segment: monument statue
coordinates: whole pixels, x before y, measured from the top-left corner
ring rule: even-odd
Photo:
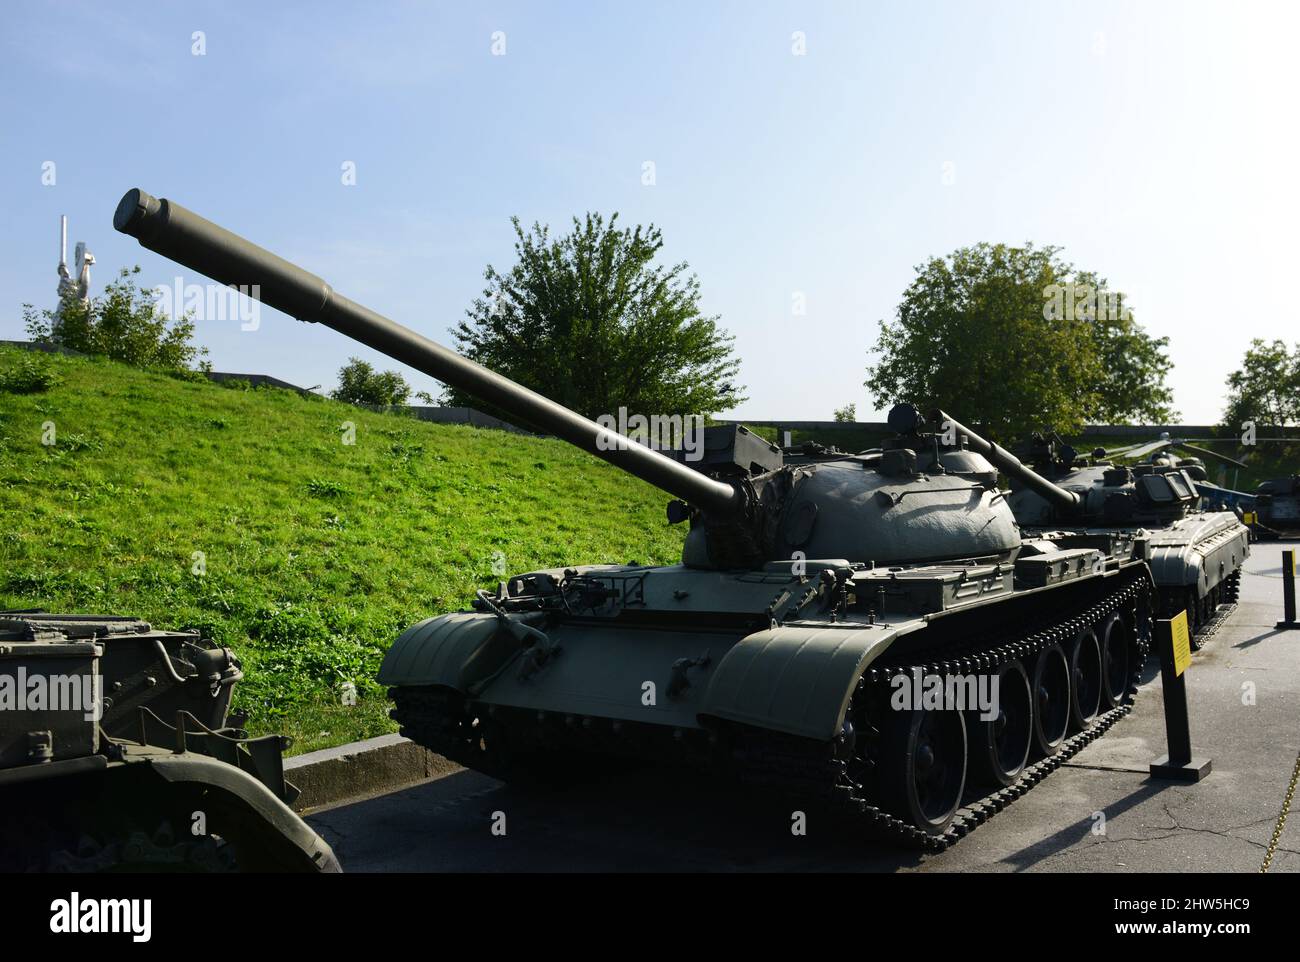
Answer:
[[[61,246],[60,250],[58,294],[59,304],[57,313],[61,318],[65,305],[75,302],[83,307],[89,303],[90,278],[90,266],[95,263],[94,256],[88,251],[84,242],[78,242],[75,247],[74,260],[77,270],[76,280],[72,277],[66,259],[67,231],[67,218],[65,214],[61,219]]]

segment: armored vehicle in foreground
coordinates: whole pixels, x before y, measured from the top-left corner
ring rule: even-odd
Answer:
[[[1112,464],[1100,449],[1087,459],[1054,436],[1035,435],[1032,441],[1032,464],[1037,472],[1081,497],[1078,506],[1066,507],[1042,497],[1038,491],[1013,479],[1010,503],[1017,520],[1029,537],[1053,537],[1062,530],[1083,534],[1094,531],[1128,531],[1141,538],[1157,589],[1160,617],[1169,617],[1187,610],[1193,648],[1197,648],[1220,606],[1237,601],[1242,566],[1249,553],[1250,531],[1234,510],[1201,511],[1198,483],[1205,481],[1204,465],[1197,459],[1177,459],[1164,453],[1153,456],[1149,462],[1128,467]],[[1007,453],[995,448],[989,458],[1000,466]]]
[[[232,653],[192,632],[161,631],[134,618],[8,611],[0,613],[0,871],[339,871],[332,849],[288,808],[298,793],[283,777],[281,737],[249,738],[229,712],[232,693],[243,672]]]
[[[799,808],[823,805],[879,835],[931,849],[944,848],[1012,800],[1126,713],[1149,642],[1152,591],[1144,532],[1125,529],[1068,530],[1050,538],[1023,538],[989,461],[973,449],[945,448],[915,407],[900,404],[889,415],[894,437],[881,451],[785,465],[781,451],[739,426],[709,430],[697,462],[639,445],[335,293],[324,281],[174,203],[133,189],[119,204],[114,225],[147,247],[226,284],[256,286],[261,301],[305,321],[317,321],[539,427],[669,492],[668,521],[688,524],[680,565],[582,565],[521,573],[478,595],[471,609],[424,620],[399,636],[379,670],[396,704],[392,714],[410,738],[465,765],[509,780],[564,770],[564,762],[595,756],[668,758],[790,794]],[[1063,511],[1078,509],[1083,497],[1017,464],[1002,467]]]

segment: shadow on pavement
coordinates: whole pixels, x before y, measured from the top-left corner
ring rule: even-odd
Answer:
[[[1041,862],[1058,854],[1074,845],[1091,833],[1097,821],[1090,815],[1029,846],[1001,860],[1005,864],[1013,865],[1017,871],[1024,871]],[[1109,821],[1156,795],[1173,784],[1149,779],[1120,801],[1100,809]]]

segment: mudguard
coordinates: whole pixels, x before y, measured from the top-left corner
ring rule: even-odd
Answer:
[[[173,785],[192,785],[218,794],[220,804],[233,814],[248,817],[240,819],[244,826],[256,834],[259,849],[274,859],[277,870],[338,873],[342,870],[330,846],[295,813],[259,781],[241,769],[207,757],[190,754],[161,754],[146,749],[143,753],[127,755],[128,763],[147,765],[153,773]]]
[[[850,697],[862,672],[902,633],[898,625],[801,626],[794,623],[750,634],[728,651],[713,674],[700,711],[701,718],[708,716],[826,741],[838,734]]]
[[[378,681],[385,686],[414,686],[437,685],[460,689],[462,670],[473,654],[490,641],[499,629],[499,620],[491,614],[472,612],[458,612],[427,619],[412,626],[401,634],[386,654],[379,670]]]

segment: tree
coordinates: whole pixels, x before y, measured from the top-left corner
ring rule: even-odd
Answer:
[[[1224,423],[1235,431],[1247,420],[1259,425],[1278,426],[1300,422],[1300,343],[1296,344],[1294,353],[1289,352],[1286,344],[1279,339],[1266,344],[1262,339],[1254,339],[1245,353],[1241,367],[1228,376],[1227,383],[1229,391]]]
[[[669,266],[653,263],[664,244],[656,226],[619,229],[617,213],[606,223],[601,215],[588,213],[582,221],[575,217],[571,233],[555,238],[539,223],[526,232],[514,217],[516,264],[503,274],[490,265],[485,270],[486,287],[452,332],[461,354],[590,418],[617,414],[620,406],[637,415],[712,414],[746,400],[730,382],[740,363],[732,355],[732,337],[719,327],[717,318],[701,314],[699,282],[684,262]],[[453,387],[444,394],[445,403],[485,407],[483,402]]]
[[[837,422],[855,422],[856,418],[856,407],[855,403],[850,403],[842,408],[836,409],[833,413],[833,419]]]
[[[411,392],[410,386],[397,371],[377,372],[370,363],[352,356],[348,363],[339,370],[339,386],[330,393],[334,399],[350,403],[361,403],[388,406],[405,404]]]
[[[189,370],[198,359],[207,356],[207,349],[190,343],[196,327],[188,316],[170,322],[149,293],[138,288],[133,277],[142,270],[137,266],[120,271],[116,280],[107,284],[103,294],[84,303],[76,299],[63,299],[58,311],[45,310],[38,312],[29,304],[23,305],[26,330],[33,340],[55,344],[88,354],[106,356],[137,367],[179,371]]]
[[[906,400],[929,408],[938,405],[963,421],[981,425],[1004,442],[1048,426],[1064,432],[1077,431],[1086,420],[1125,423],[1137,418],[1163,422],[1175,416],[1165,379],[1171,365],[1166,356],[1167,338],[1151,338],[1134,321],[1121,293],[1109,290],[1105,280],[1062,261],[1056,247],[1015,247],[982,243],[921,264],[901,301],[895,322],[881,322],[877,364],[869,365],[866,385],[880,406]]]

